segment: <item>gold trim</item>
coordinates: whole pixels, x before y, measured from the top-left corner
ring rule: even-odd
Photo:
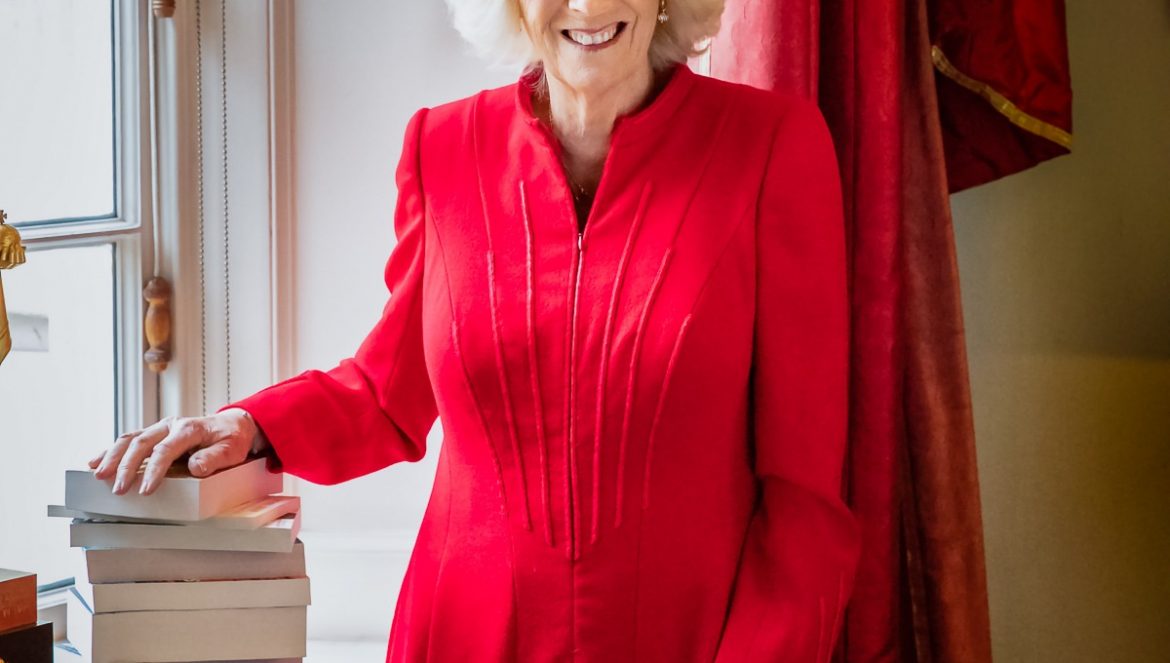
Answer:
[[[967,89],[981,96],[992,105],[994,109],[1020,128],[1071,150],[1073,139],[1072,134],[1058,127],[1026,113],[1006,97],[987,84],[974,79],[960,71],[950,62],[938,46],[932,46],[931,53],[934,66],[941,73]]]

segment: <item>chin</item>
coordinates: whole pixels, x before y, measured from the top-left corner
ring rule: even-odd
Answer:
[[[549,72],[574,89],[605,89],[628,78],[637,71],[638,67],[626,57],[610,57],[597,54],[587,54],[583,56],[570,53],[561,56]],[[648,53],[640,62],[650,63]]]
[[[615,78],[615,71],[611,68],[595,62],[568,62],[562,61],[561,65],[555,73],[562,81],[571,87],[581,89],[602,87]]]

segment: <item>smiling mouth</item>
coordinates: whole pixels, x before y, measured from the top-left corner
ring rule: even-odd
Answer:
[[[607,46],[616,41],[619,36],[623,33],[626,26],[626,22],[619,22],[594,30],[580,30],[570,29],[562,30],[561,34],[569,41],[588,50],[596,50]]]

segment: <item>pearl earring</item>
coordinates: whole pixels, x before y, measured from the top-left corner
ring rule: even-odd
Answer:
[[[666,0],[660,0],[659,12],[657,16],[657,20],[660,24],[664,24],[669,20],[669,16],[666,10]]]

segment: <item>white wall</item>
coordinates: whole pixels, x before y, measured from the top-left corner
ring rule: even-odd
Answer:
[[[984,512],[995,660],[1002,662],[1152,663],[1170,660],[1170,446],[1170,137],[1170,7],[1162,0],[1136,0],[1124,3],[1068,2],[1070,45],[1075,104],[1075,153],[1001,181],[953,197],[969,349]]]
[[[394,174],[408,117],[420,107],[434,105],[515,80],[510,72],[490,71],[471,57],[450,25],[444,2],[296,0],[296,195],[297,219],[295,254],[296,331],[295,362],[297,369],[329,367],[352,352],[377,319],[387,295],[381,272],[393,242]],[[437,424],[429,439],[428,456],[416,464],[403,463],[373,475],[330,488],[301,483],[310,571],[314,577],[314,617],[309,629],[315,637],[384,637],[408,554],[431,488],[441,433]],[[345,614],[333,609],[345,605],[354,607]]]

